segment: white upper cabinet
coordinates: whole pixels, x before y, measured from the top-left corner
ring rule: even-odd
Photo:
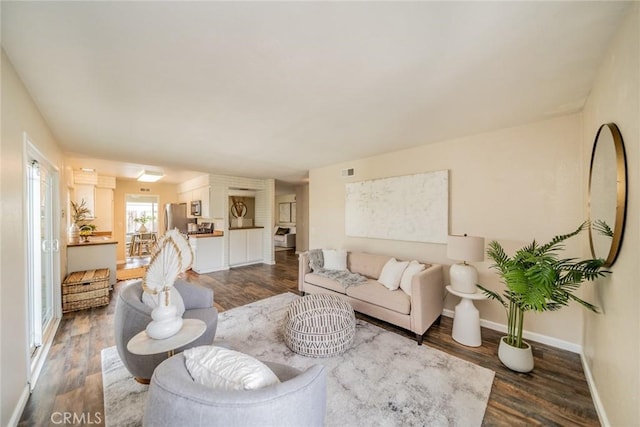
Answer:
[[[188,217],[192,218],[195,217],[190,214],[190,202],[195,201],[201,201],[201,214],[198,218],[208,219],[212,218],[210,208],[210,191],[209,176],[205,175],[185,182],[178,185],[178,201],[181,203],[187,203],[187,211]]]

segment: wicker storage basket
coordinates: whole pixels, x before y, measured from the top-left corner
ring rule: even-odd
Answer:
[[[89,270],[70,273],[65,279],[62,286],[62,308],[64,313],[94,307],[104,306],[109,304],[109,269],[105,269]]]

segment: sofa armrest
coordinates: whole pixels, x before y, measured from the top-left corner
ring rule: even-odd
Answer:
[[[209,308],[213,306],[214,298],[214,293],[212,289],[192,284],[180,279],[177,279],[174,285],[180,294],[184,302],[185,309],[190,310],[190,309]]]
[[[441,265],[433,264],[428,268],[414,276],[412,280],[411,295],[411,330],[420,335],[424,334],[431,324],[442,314],[444,295],[444,288],[443,269]]]
[[[285,247],[295,247],[296,243],[296,234],[294,233],[289,233],[284,236],[285,243]]]
[[[309,263],[309,255],[308,251],[306,251],[299,254],[299,267],[298,284],[298,288],[300,292],[304,292],[304,281],[306,274],[310,273],[311,269]]]

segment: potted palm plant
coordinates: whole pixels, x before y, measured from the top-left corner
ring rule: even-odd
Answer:
[[[507,313],[507,335],[500,340],[498,355],[500,360],[506,367],[519,372],[530,372],[533,368],[533,358],[530,345],[522,339],[524,315],[527,311],[541,312],[558,310],[573,300],[592,311],[598,312],[598,308],[592,304],[579,298],[573,294],[583,283],[605,275],[611,272],[602,269],[605,261],[601,259],[591,259],[581,260],[574,258],[559,258],[564,248],[563,242],[578,234],[588,226],[586,221],[572,233],[556,236],[549,242],[541,245],[534,241],[520,249],[512,256],[507,255],[502,246],[496,241],[490,241],[487,255],[494,263],[493,268],[498,271],[506,287],[502,295],[477,285],[490,299],[498,300],[505,308]]]

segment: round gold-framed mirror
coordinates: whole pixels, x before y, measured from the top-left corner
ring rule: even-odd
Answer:
[[[617,126],[613,123],[607,123],[600,126],[596,134],[591,157],[589,181],[589,217],[590,221],[589,234],[591,251],[594,258],[601,258],[605,260],[605,266],[609,267],[615,262],[622,242],[624,231],[626,212],[627,184],[626,157],[622,136]]]

